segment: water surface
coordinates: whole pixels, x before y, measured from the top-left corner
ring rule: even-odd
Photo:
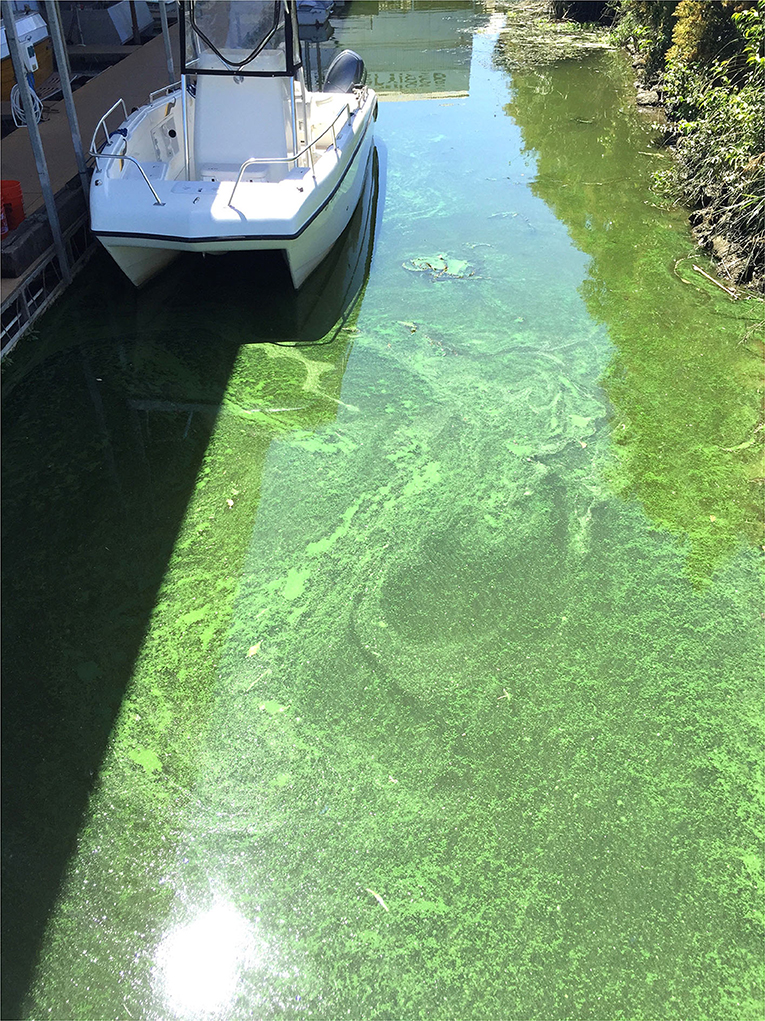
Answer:
[[[651,125],[636,112],[621,56],[611,53],[509,73],[494,62],[498,22],[471,5],[427,5],[407,13],[363,8],[336,29],[362,53],[365,34],[399,101],[380,104],[377,159],[365,198],[338,249],[295,300],[285,268],[265,258],[188,259],[138,295],[104,259],[96,261],[17,352],[5,374],[4,427],[4,1015],[37,1018],[435,1018],[752,1019],[762,1016],[762,544],[758,489],[758,308],[730,301],[697,274],[683,215],[660,208],[649,177],[664,158]],[[441,56],[414,78],[406,61],[438,38]]]

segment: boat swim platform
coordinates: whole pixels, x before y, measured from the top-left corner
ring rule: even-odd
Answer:
[[[86,262],[97,244],[89,231],[86,198],[82,193],[71,130],[65,104],[62,100],[45,102],[39,130],[72,273],[76,273]],[[82,142],[86,155],[95,128],[103,114],[121,97],[129,110],[145,103],[150,92],[169,84],[163,36],[159,34],[78,88],[73,95]],[[44,250],[16,276],[0,278],[0,304],[2,315],[1,357],[7,355],[29,325],[57,298],[66,286],[55,253],[51,236]],[[43,194],[28,132],[21,126],[2,140],[1,179],[19,181],[22,191],[25,219],[47,222]],[[180,68],[178,26],[177,22],[169,27],[175,67]],[[24,224],[2,239],[3,249],[15,241]]]

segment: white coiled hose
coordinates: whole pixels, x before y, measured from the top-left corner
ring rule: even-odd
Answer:
[[[26,126],[26,118],[23,107],[20,94],[19,85],[15,84],[12,89],[10,97],[12,116],[16,126]],[[43,104],[37,95],[34,90],[34,77],[30,72],[28,79],[31,95],[34,116],[36,124],[40,122],[43,109]]]

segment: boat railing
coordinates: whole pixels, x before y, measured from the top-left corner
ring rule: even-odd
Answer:
[[[125,149],[120,153],[106,153],[97,149],[97,138],[99,130],[103,127],[105,138],[103,146],[109,145],[114,133],[109,133],[106,126],[107,118],[121,105],[123,113],[123,121],[127,119],[127,109],[124,101],[121,97],[114,104],[101,118],[95,128],[91,141],[89,155],[95,158],[97,168],[99,159],[117,159],[134,164],[153,195],[156,205],[162,206],[166,205],[160,199],[156,191],[149,180],[141,164],[136,158],[126,155]],[[125,148],[127,148],[127,140],[122,131]],[[101,183],[96,180],[96,184]]]
[[[105,138],[104,145],[107,145],[111,139],[111,134],[108,132],[106,124],[108,118],[118,107],[122,106],[123,117],[123,121],[127,119],[128,114],[124,99],[119,98],[106,112],[98,122],[95,129],[91,140],[90,149],[91,156],[97,148],[97,138],[99,130],[103,127]],[[95,155],[100,155],[97,151]]]
[[[149,103],[153,103],[158,98],[164,95],[168,95],[172,92],[181,89],[181,82],[177,81],[160,89],[154,91],[149,94]]]
[[[138,160],[125,154],[113,154],[100,152],[91,152],[90,154],[100,158],[110,158],[130,162],[138,168],[141,176],[149,188],[155,200],[155,205],[162,206],[166,205],[161,200],[146,174],[144,169]],[[98,180],[94,183],[99,184]]]
[[[244,174],[248,167],[259,164],[290,164],[295,163],[308,153],[312,173],[315,174],[314,163],[314,149],[325,136],[332,134],[333,146],[337,148],[337,124],[341,117],[346,116],[346,123],[350,121],[351,115],[350,105],[346,104],[338,113],[329,126],[299,151],[292,156],[271,158],[267,157],[250,158],[242,163],[228,203],[229,207],[233,208],[233,202],[235,194]]]
[[[309,159],[311,170],[315,175],[314,159],[316,146],[328,135],[332,134],[332,145],[337,148],[338,123],[342,117],[346,117],[346,124],[352,118],[350,104],[346,103],[337,114],[329,126],[294,155],[286,157],[266,157],[250,158],[241,164],[228,204],[232,208],[236,191],[248,167],[259,164],[294,164],[307,154]],[[104,131],[104,147],[110,143],[114,133],[109,133],[107,126],[107,119],[118,107],[122,107],[123,121],[127,119],[127,109],[124,101],[121,97],[109,108],[96,125],[92,138],[89,153],[97,161],[102,158],[126,161],[135,165],[150,191],[155,201],[155,205],[164,206],[141,164],[137,159],[126,154],[127,142],[125,137],[125,149],[120,153],[106,153],[97,149],[97,138],[100,128]],[[179,87],[180,83],[175,83],[150,94],[150,101]],[[124,133],[125,129],[117,129]]]

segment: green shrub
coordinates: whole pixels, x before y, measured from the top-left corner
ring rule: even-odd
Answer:
[[[666,66],[670,68],[678,64],[698,62],[709,63],[721,57],[728,48],[736,47],[740,40],[736,26],[731,17],[733,4],[717,0],[679,0],[674,13],[675,24],[672,33],[672,45],[666,53]]]
[[[734,88],[722,65],[714,64],[707,72],[677,66],[668,71],[664,79],[665,97],[670,115],[676,118],[678,160],[673,172],[675,188],[691,207],[709,204],[712,200],[728,213],[729,229],[726,233],[741,237],[753,230],[761,229],[765,212],[765,155],[763,151],[763,111],[765,100],[762,78],[758,76],[739,88]]]
[[[765,250],[765,57],[765,0],[681,0],[677,3],[621,1],[616,38],[623,43],[630,39],[647,57],[647,76],[652,74],[662,91],[677,158],[657,181],[674,199],[696,209],[703,209],[706,222],[715,225],[709,230],[744,249],[748,264],[739,277],[746,280]]]
[[[672,43],[673,17],[679,0],[615,0],[617,23],[613,34],[616,44],[621,45],[631,44],[633,49],[646,59],[645,76],[647,81],[653,81],[664,68],[665,56]]]

